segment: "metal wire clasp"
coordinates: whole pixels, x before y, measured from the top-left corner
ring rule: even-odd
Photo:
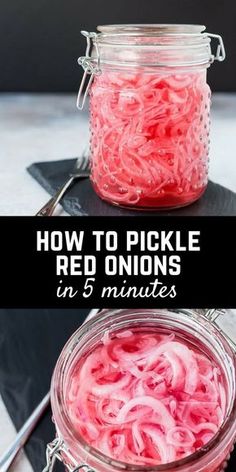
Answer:
[[[234,340],[226,333],[224,329],[221,328],[220,324],[217,323],[218,318],[221,316],[225,316],[227,313],[225,309],[217,309],[213,308],[215,309],[194,309],[190,310],[191,311],[200,315],[207,319],[222,335],[228,342],[234,352],[236,353],[236,344]],[[189,311],[189,310],[182,309],[181,311],[185,311],[183,312]]]
[[[87,96],[94,77],[94,75],[98,75],[101,73],[100,66],[100,55],[99,48],[97,40],[97,33],[93,32],[81,31],[81,34],[86,37],[87,45],[85,55],[78,58],[78,64],[81,65],[84,70],[84,73],[81,82],[78,94],[77,101],[77,107],[80,111],[83,109],[85,102]],[[92,59],[91,54],[91,50],[94,45],[97,56]],[[86,79],[89,74],[90,78],[84,91],[83,90],[85,85]]]
[[[226,310],[222,309],[205,309],[199,310],[197,309],[196,311],[203,315],[206,319],[212,323],[217,329],[226,339],[234,352],[236,353],[236,344],[220,326],[216,321],[220,316],[224,316],[226,314]]]
[[[220,308],[216,308],[208,309],[201,308],[193,310],[195,311],[202,316],[204,316],[224,337],[228,342],[234,352],[236,353],[236,344],[233,340],[217,322],[218,318],[220,318],[220,316],[226,316],[227,314],[226,310],[224,310]]]
[[[224,61],[224,60],[226,56],[225,49],[222,37],[221,36],[217,34],[207,33],[207,36],[211,38],[214,38],[218,40],[218,43],[216,52],[215,56],[213,53],[211,56],[211,62],[213,62],[216,60],[221,62]]]
[[[42,472],[51,472],[53,471],[56,460],[58,460],[63,463],[65,463],[65,458],[68,458],[68,460],[72,465],[66,464],[66,469],[67,467],[68,472],[96,472],[86,464],[76,464],[74,460],[70,454],[65,448],[64,443],[60,438],[57,438],[47,445],[46,454],[46,465]]]

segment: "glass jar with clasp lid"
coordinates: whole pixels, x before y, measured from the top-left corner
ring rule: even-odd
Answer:
[[[69,472],[109,472],[127,471],[138,472],[221,472],[226,468],[236,435],[236,345],[219,327],[218,317],[228,315],[221,310],[195,310],[123,309],[119,310],[104,310],[78,329],[64,347],[54,370],[51,388],[51,402],[57,438],[47,446],[47,464],[43,472],[51,472],[57,460],[61,461]],[[150,366],[155,366],[151,381],[142,362],[145,357]],[[169,386],[168,397],[161,377],[165,369],[165,381]],[[114,369],[124,360],[122,371],[114,373]],[[129,395],[135,384],[135,399],[123,396]],[[112,382],[120,387],[114,393]],[[151,391],[155,393],[150,403],[146,403],[148,397],[150,402]],[[137,444],[144,444],[137,453]],[[188,425],[192,432],[187,431],[183,425]],[[144,395],[141,387],[149,390]],[[141,408],[141,416],[135,418]],[[132,339],[136,339],[135,344],[130,344]],[[112,400],[112,409],[107,408]],[[157,412],[155,402],[159,402]],[[157,357],[160,363],[156,367]],[[101,377],[104,368],[105,377]],[[89,392],[85,398],[84,391]],[[157,433],[154,437],[153,427]]]
[[[112,25],[100,26],[97,33],[81,32],[87,38],[87,47],[85,56],[79,58],[79,64],[83,67],[84,71],[78,97],[78,108],[82,110],[88,91],[90,95],[90,135],[91,178],[94,189],[100,197],[110,203],[135,209],[161,209],[181,207],[197,200],[203,193],[207,186],[208,176],[210,119],[210,101],[211,95],[206,76],[207,69],[215,60],[224,61],[225,51],[221,36],[207,33],[203,25],[146,24],[148,25]],[[218,41],[217,52],[213,53],[211,43],[213,38]],[[86,86],[87,76],[89,80]]]

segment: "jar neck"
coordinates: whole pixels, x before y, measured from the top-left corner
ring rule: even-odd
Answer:
[[[211,56],[210,39],[204,31],[205,27],[201,25],[157,25],[117,25],[99,26],[97,36],[92,39],[97,43],[99,50],[101,65],[116,65],[134,67],[138,65],[144,67],[160,67],[164,66],[169,67],[183,66],[208,65],[211,61]],[[95,59],[96,50],[94,49],[92,55]]]
[[[87,44],[85,55],[78,58],[78,62],[82,67],[84,71],[79,90],[77,100],[77,106],[79,110],[83,109],[85,101],[94,77],[100,74],[108,67],[117,70],[123,70],[128,68],[132,70],[136,68],[152,71],[165,67],[176,74],[181,66],[184,70],[197,67],[206,68],[215,60],[222,61],[225,59],[225,51],[222,38],[218,35],[202,32],[202,26],[190,25],[144,25],[132,25],[133,33],[129,25],[124,25],[120,32],[120,26],[114,26],[100,27],[100,33],[83,31],[81,32],[86,38]],[[218,41],[216,55],[212,54],[210,43],[210,38],[215,37]],[[89,76],[88,83],[84,91],[85,80]],[[153,33],[158,29],[158,33]]]
[[[206,459],[210,462],[216,454],[216,449],[222,450],[235,432],[236,409],[235,400],[235,356],[225,339],[209,321],[194,311],[170,310],[105,310],[94,319],[82,326],[71,338],[63,350],[56,367],[53,377],[51,394],[53,414],[59,437],[63,442],[70,455],[74,458],[76,463],[86,463],[95,470],[115,472],[119,470],[131,470],[135,472],[147,471],[151,472],[175,472],[181,468],[181,472],[189,472],[196,471],[196,463],[201,465],[201,461]],[[158,466],[153,468],[142,466],[132,466],[112,460],[90,446],[74,431],[68,417],[65,401],[65,395],[67,384],[74,366],[79,359],[94,348],[101,340],[105,331],[109,330],[113,333],[122,329],[128,329],[142,326],[146,329],[160,329],[171,330],[189,340],[199,348],[199,342],[201,349],[210,355],[222,368],[226,382],[227,398],[227,411],[224,423],[217,434],[204,450],[200,450],[185,459],[175,463]]]

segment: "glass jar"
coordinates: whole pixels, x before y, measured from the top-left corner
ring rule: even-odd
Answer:
[[[200,25],[114,25],[98,27],[99,33],[81,32],[87,37],[87,49],[85,57],[79,57],[79,62],[85,70],[78,97],[78,108],[82,108],[87,94],[90,88],[90,126],[91,178],[95,190],[101,198],[113,204],[136,209],[161,209],[185,206],[198,199],[203,193],[207,185],[208,173],[210,97],[210,89],[206,81],[206,70],[215,59],[222,61],[226,57],[221,36],[204,33],[205,27]],[[213,55],[210,47],[211,37],[215,37],[219,42],[216,55]],[[87,74],[91,76],[81,104],[82,94]]]
[[[66,470],[73,472],[80,470],[88,472],[117,472],[123,470],[137,472],[220,472],[225,469],[236,435],[236,406],[235,371],[236,367],[235,346],[221,333],[214,320],[220,314],[214,310],[191,310],[126,309],[122,310],[104,310],[77,330],[65,346],[59,358],[54,371],[51,388],[51,402],[57,437],[47,448],[47,465],[43,472],[52,472],[56,458],[64,463]],[[66,404],[66,391],[74,366],[98,345],[107,329],[112,334],[128,329],[135,330],[149,330],[166,333],[173,332],[181,338],[206,354],[220,366],[223,374],[226,393],[226,411],[222,425],[216,434],[205,446],[183,459],[178,461],[153,467],[131,465],[110,458],[91,446],[75,431],[68,415]]]

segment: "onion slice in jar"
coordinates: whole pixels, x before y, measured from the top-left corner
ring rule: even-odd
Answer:
[[[223,375],[218,365],[203,352],[171,333],[167,334],[150,332],[134,331],[129,329],[112,334],[106,331],[100,343],[82,360],[76,363],[67,388],[66,399],[71,425],[90,445],[112,458],[133,464],[146,465],[165,464],[188,456],[203,446],[216,434],[225,418],[226,406],[226,393]]]

